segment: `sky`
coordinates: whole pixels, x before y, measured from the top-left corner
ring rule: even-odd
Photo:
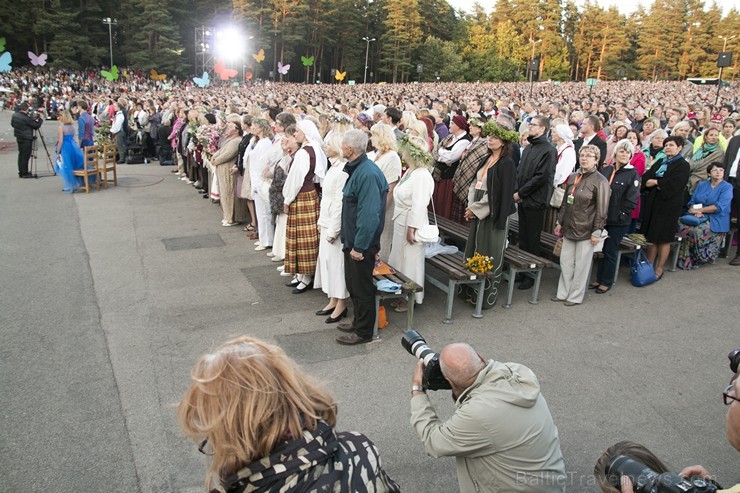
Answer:
[[[639,4],[639,0],[595,0],[595,3],[607,7],[614,5],[618,7],[620,12],[624,14],[628,14],[634,11]],[[476,0],[447,0],[453,8],[466,10],[469,11]],[[718,5],[721,7],[724,13],[728,12],[737,0],[716,0]],[[488,12],[492,9],[496,0],[477,0]],[[647,6],[651,4],[651,0],[647,0],[643,3]],[[581,0],[577,0],[576,4],[580,5],[584,2]],[[710,4],[711,0],[707,0],[706,3]]]

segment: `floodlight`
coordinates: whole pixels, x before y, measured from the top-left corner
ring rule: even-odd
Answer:
[[[216,31],[215,36],[216,40],[214,45],[216,56],[217,56],[226,60],[234,60],[240,58],[246,50],[246,44],[244,35],[232,27],[221,29]]]

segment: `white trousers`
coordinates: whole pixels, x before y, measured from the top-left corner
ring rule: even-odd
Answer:
[[[594,247],[591,243],[590,239],[578,241],[574,241],[563,237],[563,243],[560,258],[561,273],[558,284],[557,297],[562,300],[566,300],[575,303],[582,303],[587,289],[587,285],[591,267]]]
[[[273,247],[272,251],[275,259],[285,259],[286,242],[287,214],[280,213],[276,219],[276,225],[274,233]]]
[[[272,223],[272,216],[269,202],[269,198],[265,198],[258,194],[253,193],[255,210],[255,214],[257,218],[258,228],[258,233],[260,245],[267,247],[268,246],[273,246],[274,237],[275,233],[275,229]]]

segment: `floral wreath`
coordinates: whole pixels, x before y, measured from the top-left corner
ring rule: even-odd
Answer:
[[[405,134],[398,140],[398,147],[401,155],[406,154],[415,162],[428,167],[431,165],[432,157],[430,153],[422,149],[412,142],[407,134]]]
[[[328,117],[329,120],[337,124],[349,125],[353,125],[353,119],[348,116],[338,112],[337,112]]]
[[[519,136],[518,132],[514,131],[508,131],[498,124],[492,121],[488,121],[483,125],[482,130],[482,136],[486,137],[493,136],[504,142],[514,143],[519,141]]]

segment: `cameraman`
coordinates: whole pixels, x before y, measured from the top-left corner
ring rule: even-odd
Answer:
[[[20,178],[32,178],[33,176],[28,169],[28,165],[32,152],[32,145],[34,138],[34,131],[40,128],[43,123],[43,119],[37,112],[33,117],[28,113],[30,105],[26,102],[22,102],[13,115],[11,119],[11,125],[14,130],[14,135],[16,139],[19,153],[18,158],[18,172]]]
[[[729,385],[723,393],[723,402],[729,406],[726,421],[726,429],[729,442],[736,450],[740,451],[740,373],[735,365],[735,373],[731,380]],[[697,465],[684,468],[679,474],[684,477],[695,476],[713,480],[712,475],[702,466]],[[621,493],[634,493],[634,488],[629,478],[622,476],[621,481]],[[740,493],[740,483],[736,485],[720,492],[731,493]]]
[[[468,344],[456,343],[444,347],[440,354],[440,365],[443,375],[451,384],[456,410],[452,417],[443,422],[439,419],[422,385],[424,369],[422,361],[417,364],[412,380],[411,423],[421,439],[427,453],[433,457],[456,456],[457,474],[461,493],[500,491],[530,493],[565,492],[565,471],[557,430],[535,375],[529,368],[519,364],[487,361]]]

